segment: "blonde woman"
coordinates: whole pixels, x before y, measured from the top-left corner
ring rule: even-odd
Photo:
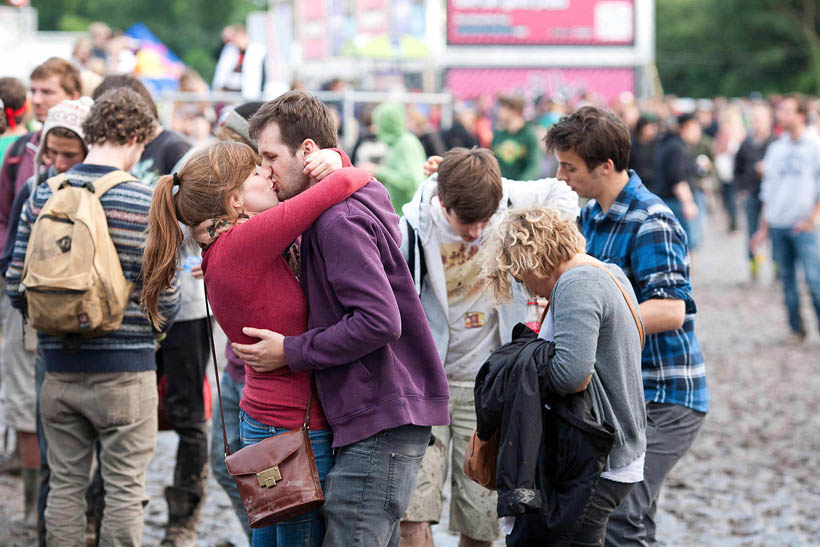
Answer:
[[[608,517],[635,484],[643,479],[646,422],[641,371],[641,336],[629,306],[610,274],[621,284],[635,309],[639,307],[633,289],[618,266],[601,262],[585,253],[585,241],[574,221],[565,219],[555,210],[543,206],[529,209],[513,209],[504,213],[495,229],[490,230],[484,249],[484,272],[496,297],[509,298],[513,281],[522,282],[531,293],[551,300],[538,337],[554,343],[556,351],[547,366],[550,383],[559,396],[590,390],[595,422],[610,425],[615,429],[615,440],[606,465],[580,516],[558,539],[557,545],[596,545],[602,543]],[[541,545],[548,531],[539,511],[531,511],[516,519],[508,543],[514,545]],[[510,461],[511,466],[524,464]]]

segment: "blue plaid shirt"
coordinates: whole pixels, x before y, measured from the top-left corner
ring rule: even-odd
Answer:
[[[630,179],[605,215],[595,200],[590,201],[580,212],[581,229],[587,241],[587,253],[601,260],[619,265],[630,281],[640,303],[652,299],[679,299],[685,302],[686,313],[683,326],[679,329],[647,336],[642,358],[642,368],[645,398],[647,402],[678,404],[703,412],[708,412],[709,397],[703,357],[694,330],[694,316],[696,309],[689,280],[689,264],[685,233],[673,214],[663,201],[647,189],[634,171],[629,171]]]

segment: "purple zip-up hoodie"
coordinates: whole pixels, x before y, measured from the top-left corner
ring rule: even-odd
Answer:
[[[345,201],[327,210],[302,237],[301,279],[310,310],[307,333],[283,339],[288,367],[295,371],[314,370],[317,389],[326,417],[334,432],[333,447],[349,445],[387,429],[410,424],[421,426],[447,425],[449,392],[446,378],[412,279],[400,249],[401,234],[389,194],[381,183],[374,180]]]

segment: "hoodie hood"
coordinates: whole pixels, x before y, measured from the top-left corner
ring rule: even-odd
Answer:
[[[348,199],[359,203],[383,225],[387,234],[392,238],[397,245],[401,245],[401,232],[398,224],[399,218],[394,209],[389,193],[383,184],[374,179],[354,194]]]
[[[390,146],[394,145],[406,131],[406,115],[404,106],[396,103],[384,103],[375,108],[373,112],[373,120],[376,130],[378,138]]]

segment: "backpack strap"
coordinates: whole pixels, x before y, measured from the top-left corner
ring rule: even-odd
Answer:
[[[9,170],[10,180],[15,183],[23,157],[25,154],[27,145],[31,140],[34,134],[34,133],[29,132],[15,140],[9,148],[8,148],[5,159],[9,166]]]
[[[51,190],[51,194],[54,195],[62,186],[68,179],[67,174],[63,173],[50,178],[46,182]]]
[[[92,190],[99,199],[101,197],[107,192],[114,187],[120,184],[128,182],[138,182],[136,178],[129,173],[122,170],[115,170],[94,181],[90,190]]]
[[[408,267],[417,289],[418,294],[421,294],[424,281],[427,271],[426,260],[423,247],[418,232],[410,223],[409,219],[405,218],[408,240]],[[416,271],[416,258],[418,254],[419,268],[418,274]]]

